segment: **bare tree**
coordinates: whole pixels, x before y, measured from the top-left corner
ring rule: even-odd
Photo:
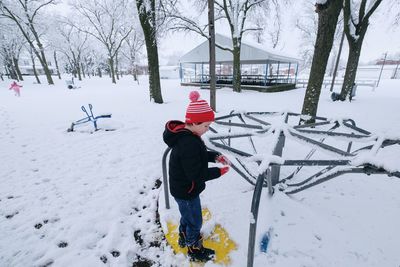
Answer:
[[[295,27],[299,30],[301,34],[301,38],[300,53],[303,60],[302,66],[311,66],[312,62],[315,45],[316,38],[318,31],[318,13],[315,12],[312,7],[314,6],[314,0],[305,0],[304,2],[305,4],[301,10],[299,10],[298,17],[296,20]],[[339,15],[338,24],[335,32],[333,44],[330,56],[328,62],[330,62],[330,66],[327,66],[328,71],[329,69],[330,77],[333,72],[336,59],[338,55],[338,51],[340,44],[341,37],[343,32],[343,16]]]
[[[316,38],[314,52],[308,84],[303,103],[302,112],[303,115],[316,116],[321,89],[329,57],[332,47],[336,28],[338,20],[343,4],[343,0],[328,0],[321,4],[318,1],[315,5],[315,10],[318,14],[318,30]],[[305,118],[303,116],[302,123],[310,123],[314,121],[313,119]]]
[[[161,31],[160,30],[164,21],[164,15],[163,5],[161,0],[136,0],[136,5],[139,17],[140,22],[144,35],[145,42],[146,46],[148,63],[149,73],[149,81],[150,99],[159,104],[163,103],[160,80],[159,69],[159,64],[158,49],[157,38]]]
[[[115,70],[115,58],[123,42],[129,35],[133,29],[132,23],[126,18],[130,16],[127,0],[89,0],[85,1],[74,1],[72,5],[74,8],[82,17],[87,23],[88,27],[81,26],[81,23],[75,23],[71,22],[72,25],[81,31],[90,35],[102,43],[107,52],[109,66],[112,83],[116,83]]]
[[[304,63],[304,66],[311,66],[315,45],[316,38],[318,30],[318,15],[313,8],[315,4],[314,0],[306,0],[303,7],[299,12],[298,17],[295,23],[295,27],[300,31],[301,35],[300,53]]]
[[[272,48],[276,48],[280,41],[282,22],[280,8],[273,8],[268,10],[269,17],[268,15],[266,18],[264,10],[256,10],[254,15],[249,18],[249,19],[256,29],[260,29],[251,32],[255,39],[257,43],[262,44],[266,43],[268,41],[271,45]]]
[[[19,32],[15,32],[12,25],[4,23],[1,28],[0,39],[0,55],[3,60],[3,62],[7,69],[13,79],[19,80],[23,80],[23,77],[19,67],[19,58],[25,42],[21,41],[21,38],[23,38]]]
[[[391,20],[393,24],[393,26],[400,26],[400,1],[396,0],[388,0],[390,1],[386,1],[382,2],[382,5],[386,5],[384,7],[387,11],[385,15],[388,15]]]
[[[58,60],[56,50],[54,50],[53,53],[54,63],[55,61],[56,72],[59,79],[61,79],[61,74],[59,68]]]
[[[19,80],[19,77],[17,72],[14,66],[13,61],[12,53],[10,50],[9,46],[5,46],[3,43],[0,48],[0,55],[2,59],[6,72],[9,74],[9,78],[20,81]]]
[[[55,4],[55,0],[2,0],[0,3],[0,9],[1,11],[0,16],[7,18],[14,22],[32,49],[42,66],[49,84],[54,84],[45,54],[45,50],[39,29],[41,28],[41,22],[39,18],[43,8],[52,4]]]
[[[139,82],[137,75],[137,64],[138,58],[144,46],[144,38],[142,33],[137,31],[133,31],[131,35],[125,40],[126,49],[122,49],[121,52],[122,56],[123,56],[128,60],[130,68],[130,71],[135,81]]]
[[[371,16],[383,0],[372,0],[367,7],[368,0],[361,0],[357,2],[350,0],[344,0],[344,29],[349,46],[349,52],[344,80],[340,96],[340,100],[344,101],[348,96],[349,98],[355,80],[363,41],[369,25],[369,20]]]
[[[29,48],[27,48],[29,52],[32,65],[33,74],[34,74],[37,84],[41,84],[41,81],[40,81],[36,67],[35,59],[36,57],[35,53],[33,52],[33,48],[29,46],[27,47]]]
[[[82,55],[84,51],[88,38],[88,34],[84,32],[79,31],[74,27],[68,24],[59,24],[58,31],[62,38],[60,44],[58,48],[69,60],[75,73],[77,74],[79,80],[82,81]]]

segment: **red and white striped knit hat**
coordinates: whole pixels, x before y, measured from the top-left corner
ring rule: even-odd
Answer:
[[[213,111],[206,101],[204,100],[199,100],[200,96],[200,94],[196,91],[192,91],[189,95],[189,100],[190,98],[191,102],[187,108],[186,113],[185,122],[188,123],[198,123],[205,122],[214,121],[215,116]]]

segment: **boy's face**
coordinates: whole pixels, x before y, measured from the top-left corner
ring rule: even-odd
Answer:
[[[201,136],[209,130],[209,127],[212,122],[202,122],[204,123],[197,124],[193,124],[192,129],[193,133],[194,133],[199,136]]]

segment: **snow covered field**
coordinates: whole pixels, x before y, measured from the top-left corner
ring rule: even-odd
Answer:
[[[171,119],[183,119],[188,101],[188,94],[193,88],[181,87],[178,80],[162,80],[164,105],[149,103],[148,83],[145,77],[141,77],[140,85],[133,82],[132,77],[125,77],[113,86],[108,78],[91,78],[79,83],[80,89],[68,90],[64,81],[56,80],[56,86],[36,85],[29,79],[23,83],[20,99],[8,90],[9,80],[0,83],[0,266],[138,266],[133,263],[145,260],[157,266],[188,266],[189,262],[181,255],[175,256],[170,247],[166,245],[156,221],[157,200],[160,192],[155,183],[162,176],[161,159],[166,146],[161,139],[165,122]],[[383,175],[350,174],[289,197],[278,191],[271,200],[264,194],[261,200],[259,230],[268,219],[274,224],[274,235],[267,254],[256,253],[255,266],[400,266],[400,212],[400,179]],[[361,127],[374,133],[400,137],[400,80],[382,80],[379,87],[372,91],[370,87],[359,87],[354,102],[331,102],[328,89],[322,92],[318,115],[330,118],[352,118]],[[209,182],[202,197],[216,219],[229,233],[239,248],[232,255],[232,266],[246,266],[248,224],[241,224],[231,218],[249,219],[251,187],[232,171],[220,179]],[[246,91],[238,94],[229,89],[217,90],[217,116],[229,113],[232,109],[252,111],[301,111],[305,87],[293,91],[269,94]],[[71,122],[85,117],[80,107],[89,103],[93,105],[94,115],[112,113],[111,124],[117,127],[116,131],[83,132],[67,133]],[[396,167],[400,153],[398,149],[384,160]],[[209,100],[208,90],[200,90],[202,97]],[[235,197],[240,205],[235,205],[226,200]],[[263,212],[271,215],[267,220],[262,216]]]

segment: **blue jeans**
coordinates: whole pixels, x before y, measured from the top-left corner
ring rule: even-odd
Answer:
[[[202,226],[202,217],[200,197],[198,196],[193,199],[189,200],[185,200],[176,198],[175,199],[178,205],[181,216],[180,222],[179,231],[184,233],[186,238],[186,246],[199,246],[200,235],[200,231]]]

